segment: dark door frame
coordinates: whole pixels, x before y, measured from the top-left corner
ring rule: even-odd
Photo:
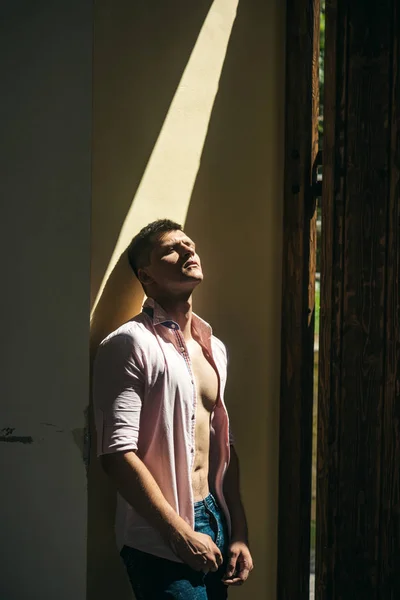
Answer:
[[[314,315],[316,225],[315,203],[312,185],[312,169],[317,152],[318,136],[318,65],[319,43],[319,0],[287,0],[286,61],[285,168],[284,201],[282,325],[279,470],[278,565],[277,600],[309,600],[309,586],[312,434],[313,390]]]

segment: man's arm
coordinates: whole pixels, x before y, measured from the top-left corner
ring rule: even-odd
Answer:
[[[145,465],[133,450],[105,455],[101,456],[101,462],[105,471],[115,483],[118,490],[128,503],[157,530],[179,558],[195,570],[207,572],[216,571],[222,563],[222,556],[218,548],[209,536],[196,532],[177,514],[164,497],[157,483]]]
[[[184,531],[189,527],[186,523],[176,512],[166,500],[157,483],[147,468],[134,451],[127,451],[103,455],[99,458],[106,473],[114,482],[118,490],[127,502],[156,529],[160,532],[167,543],[176,531],[180,529]]]
[[[253,563],[250,551],[248,545],[248,530],[246,517],[240,494],[240,477],[239,460],[233,445],[230,446],[231,454],[230,463],[225,476],[224,483],[224,494],[231,518],[231,537],[228,555],[228,565],[226,574],[223,580],[227,585],[240,585],[244,583],[253,567]]]
[[[224,480],[224,494],[228,507],[230,513],[232,529],[231,537],[231,541],[240,541],[248,544],[248,533],[247,522],[245,513],[241,498],[240,489],[240,473],[238,456],[233,445],[230,445],[230,462]]]

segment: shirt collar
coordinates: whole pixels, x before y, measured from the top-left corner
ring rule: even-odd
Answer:
[[[152,298],[148,297],[144,303],[142,309],[152,320],[154,326],[162,325],[174,330],[179,330],[180,328],[179,324],[170,318],[164,309]],[[192,327],[201,340],[205,342],[211,338],[212,334],[212,329],[209,324],[194,313],[192,313]]]

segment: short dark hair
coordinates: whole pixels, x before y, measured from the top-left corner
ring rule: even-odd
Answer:
[[[153,248],[154,242],[161,234],[177,230],[182,231],[182,226],[174,221],[167,219],[160,219],[152,222],[140,230],[140,231],[132,240],[127,250],[129,263],[137,277],[138,275],[138,269],[149,264],[150,262],[150,255]]]

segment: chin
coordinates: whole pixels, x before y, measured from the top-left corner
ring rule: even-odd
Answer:
[[[203,274],[200,268],[195,270],[191,270],[188,272],[183,272],[182,274],[184,281],[202,281],[203,279]]]
[[[185,276],[185,279],[182,287],[188,288],[186,287],[195,287],[203,281],[203,275],[201,274],[194,274],[189,276]]]
[[[190,278],[188,283],[193,285],[195,286],[202,282],[203,281],[203,277],[201,276],[197,277],[192,277]]]

